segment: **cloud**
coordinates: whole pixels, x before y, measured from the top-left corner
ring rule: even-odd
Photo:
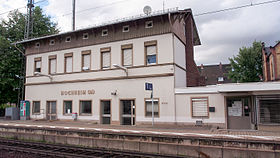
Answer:
[[[274,45],[276,40],[280,40],[279,33],[280,35],[280,16],[279,12],[280,8],[280,2],[277,3],[267,4],[218,13],[198,16],[194,16],[202,44],[203,45],[195,47],[195,60],[198,65],[202,63],[205,64],[229,63],[228,58],[236,55],[241,47],[251,45],[253,41],[264,41],[268,45]],[[255,3],[267,1],[267,0],[190,0],[145,0],[141,1],[137,0],[84,0],[80,1],[76,1],[76,27],[81,28],[90,26],[119,18],[127,17],[135,15],[142,14],[144,6],[148,5],[151,6],[153,11],[160,10],[163,8],[163,1],[165,8],[171,8],[178,7],[181,9],[191,8],[194,15],[201,13],[250,4],[251,2]],[[72,0],[48,0],[48,4],[43,6],[46,14],[51,16],[56,21],[57,21],[61,31],[70,31],[72,27],[72,18],[71,14],[72,8]],[[26,5],[26,0],[2,0],[0,7],[1,12]],[[22,11],[26,11],[24,8]]]

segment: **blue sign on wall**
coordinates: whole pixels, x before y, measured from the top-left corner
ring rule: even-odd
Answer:
[[[145,83],[145,90],[153,90],[153,84],[151,83]]]

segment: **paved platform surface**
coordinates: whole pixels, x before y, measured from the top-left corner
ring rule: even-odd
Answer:
[[[38,121],[34,120],[20,121],[21,120],[16,121],[0,120],[0,125],[5,126],[33,127],[41,128],[64,129],[81,130],[106,132],[121,133],[147,134],[160,135],[179,136],[183,136],[205,138],[220,138],[231,139],[246,140],[250,140],[271,141],[280,142],[280,132],[271,132],[252,130],[236,130],[216,129],[212,129],[209,127],[185,126],[177,126],[175,125],[171,126],[157,125],[153,127],[150,125],[132,126],[110,125],[102,125],[93,123],[89,121],[88,122],[84,121],[66,121],[62,120],[58,121],[46,121],[42,120]]]

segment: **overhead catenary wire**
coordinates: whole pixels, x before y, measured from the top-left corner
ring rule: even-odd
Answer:
[[[256,6],[268,4],[273,3],[280,2],[280,0],[269,0],[271,1],[267,1],[256,3],[252,3],[252,2],[251,0],[250,4],[243,5],[234,7],[232,7],[224,9],[212,11],[202,13],[194,14],[194,16],[200,16],[205,15],[218,13],[228,11],[235,10],[243,8]]]
[[[0,13],[0,16],[8,13],[13,11],[23,9],[27,7],[28,6],[25,6],[17,8],[11,10]],[[37,4],[48,0],[40,0],[42,1],[38,1],[33,4]]]

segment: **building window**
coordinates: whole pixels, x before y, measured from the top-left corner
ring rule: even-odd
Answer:
[[[84,33],[83,35],[83,39],[88,39],[89,35],[88,37],[88,33]]]
[[[152,99],[146,99],[145,102],[145,116],[148,117],[152,117]],[[155,99],[155,98],[153,99],[154,105],[154,117],[159,117],[159,99]]]
[[[36,48],[39,48],[40,47],[40,43],[38,42],[36,42],[35,45]]]
[[[71,115],[72,113],[72,101],[64,101],[63,106],[64,104],[64,108],[63,113],[65,115]]]
[[[33,101],[33,105],[32,109],[34,110],[32,110],[33,114],[40,114],[40,101]]]
[[[88,51],[83,51],[82,54],[82,71],[85,71],[90,70],[91,64],[91,58],[90,60],[91,56],[91,51],[90,50]]]
[[[41,57],[37,58],[35,58],[34,61],[34,72],[41,72]]]
[[[129,32],[129,25],[125,25],[127,26],[123,26],[123,32]]]
[[[54,45],[55,44],[55,40],[50,40],[49,46],[50,45]]]
[[[145,47],[146,59],[145,64],[147,65],[156,64],[157,62],[157,42],[155,41],[151,41],[149,42],[145,42]]]
[[[145,28],[152,28],[153,26],[153,21],[149,21],[145,22]]]
[[[69,36],[67,37],[66,38],[65,42],[71,42],[71,37]]]
[[[111,59],[110,59],[111,57],[110,48],[102,48],[101,51],[101,68],[103,69],[110,68],[111,64]]]
[[[80,114],[92,114],[92,102],[90,101],[80,101]]]
[[[225,81],[224,80],[224,78],[222,77],[218,77],[218,81],[221,82]]]
[[[102,29],[102,36],[107,36],[108,34],[108,29],[104,29],[103,31]]]
[[[263,98],[259,99],[260,115],[260,123],[265,124],[280,124],[280,105],[279,107],[280,100],[279,96],[272,96],[269,98]]]
[[[56,62],[56,55],[52,56],[49,56],[49,74],[55,74],[56,72],[57,63]]]
[[[67,53],[69,54],[65,54],[65,73],[69,73],[73,71],[73,53]]]
[[[132,66],[133,60],[133,53],[132,44],[128,44],[130,45],[123,45],[122,48],[122,65],[126,67],[127,66]]]
[[[208,117],[209,112],[208,109],[208,98],[192,98],[191,101],[192,113],[192,117]]]

